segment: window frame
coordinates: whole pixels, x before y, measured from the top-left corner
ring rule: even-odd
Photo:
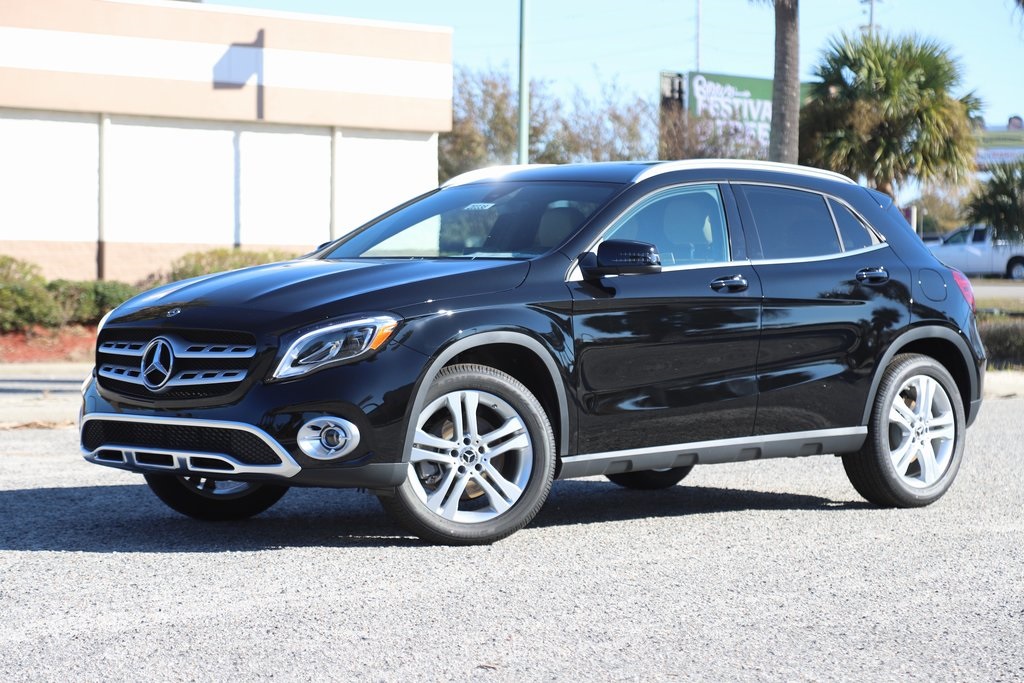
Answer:
[[[888,247],[888,243],[884,236],[876,230],[864,216],[846,201],[830,193],[815,189],[770,182],[749,181],[743,180],[728,183],[733,187],[745,233],[748,237],[747,249],[750,255],[749,260],[753,264],[797,263],[827,260],[831,260]],[[808,193],[821,197],[827,209],[841,250],[831,254],[808,256],[777,258],[765,258],[761,242],[761,233],[744,191],[744,187],[764,187]],[[838,224],[829,201],[834,201],[846,209],[878,240],[877,244],[846,251]]]
[[[621,227],[623,223],[643,207],[686,188],[705,187],[712,188],[716,191],[723,218],[723,225],[727,239],[727,260],[665,266],[661,268],[661,273],[725,266],[730,264],[747,263],[745,236],[739,214],[736,208],[736,200],[728,182],[715,180],[698,180],[671,184],[653,189],[643,194],[617,212],[608,222],[597,237],[592,240],[583,253],[596,252],[601,243],[612,238],[611,233]],[[567,272],[565,282],[582,281],[582,276],[578,263],[574,262]],[[615,275],[605,277],[620,277]]]

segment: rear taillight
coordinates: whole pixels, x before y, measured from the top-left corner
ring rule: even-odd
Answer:
[[[950,270],[964,298],[971,308],[972,312],[976,311],[975,298],[972,285],[966,276],[960,271],[951,267]]]

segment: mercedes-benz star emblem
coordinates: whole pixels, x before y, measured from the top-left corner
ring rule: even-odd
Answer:
[[[145,385],[150,391],[157,391],[163,388],[172,376],[174,357],[171,343],[165,338],[159,337],[152,340],[146,347],[143,353],[140,366],[142,378]]]

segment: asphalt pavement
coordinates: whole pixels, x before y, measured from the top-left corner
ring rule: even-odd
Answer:
[[[139,476],[86,463],[79,457],[74,428],[0,431],[0,681],[362,680],[399,681],[675,680],[1016,681],[1024,679],[1024,520],[1023,399],[990,400],[968,434],[967,455],[955,486],[935,506],[914,510],[880,510],[861,501],[848,483],[838,459],[828,456],[699,467],[680,485],[658,492],[627,491],[601,479],[556,482],[547,505],[530,526],[493,547],[431,547],[406,536],[387,519],[373,497],[353,491],[293,490],[268,513],[242,523],[206,524],[180,517],[155,499]]]

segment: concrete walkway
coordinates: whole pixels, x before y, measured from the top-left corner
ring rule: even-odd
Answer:
[[[75,424],[80,406],[80,389],[83,381],[90,373],[93,366],[89,363],[36,363],[6,364],[0,363],[0,430],[15,428],[71,426]],[[986,374],[985,393],[986,400],[1024,396],[1024,371],[990,371]]]

